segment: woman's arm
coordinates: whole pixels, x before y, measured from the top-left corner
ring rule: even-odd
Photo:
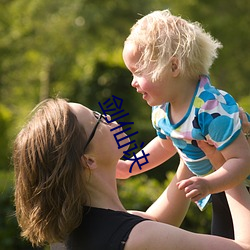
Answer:
[[[250,250],[250,244],[249,230],[250,220],[250,198],[245,187],[241,185],[230,190],[226,191],[228,199],[229,207],[230,207],[235,227],[235,240],[232,240],[216,236],[199,234],[193,233],[162,223],[151,221],[145,221],[138,224],[132,230],[125,246],[125,250],[142,250],[146,249],[163,250],[181,250],[185,249],[189,250],[208,250],[212,249],[217,250],[223,249],[238,250]]]
[[[159,198],[147,209],[146,214],[154,217],[157,221],[169,224],[176,226],[180,226],[186,214],[190,204],[190,200],[185,197],[185,193],[177,188],[176,183],[181,180],[194,176],[188,169],[181,159],[176,173],[171,182]]]
[[[186,231],[169,225],[157,222],[149,221],[142,222],[135,226],[130,235],[125,247],[125,250],[132,250],[149,249],[162,250],[173,249],[177,250],[190,249],[194,250],[199,249],[208,250],[213,249],[250,250],[250,239],[249,235],[250,215],[250,197],[248,192],[244,185],[240,185],[226,191],[226,193],[233,220],[235,236],[235,240],[232,240],[216,236],[197,234]],[[217,151],[214,151],[212,147],[205,143],[200,143],[204,151],[215,163],[224,163],[223,157],[221,157],[221,153]],[[152,205],[152,209],[157,203],[161,208],[162,204],[160,201],[164,203],[162,195],[156,203]],[[174,178],[170,185],[175,182]],[[158,210],[156,206],[156,215]],[[172,210],[171,206],[167,207]],[[178,168],[181,169],[184,165]],[[164,214],[167,215],[168,211]],[[163,194],[167,192],[166,190]]]
[[[250,248],[250,236],[249,232],[250,218],[250,196],[248,191],[246,187],[243,184],[233,188],[225,191],[229,205],[232,216],[234,228],[235,237],[236,238],[234,239],[249,245],[249,250]]]
[[[149,219],[173,225],[179,227],[181,224],[187,212],[190,203],[190,199],[187,199],[184,192],[178,189],[176,183],[181,180],[194,176],[188,169],[185,165],[182,160],[181,160],[178,168],[175,175],[168,186],[158,199],[148,208],[146,212],[137,211],[131,210],[127,212]]]

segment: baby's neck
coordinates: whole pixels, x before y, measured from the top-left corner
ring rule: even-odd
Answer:
[[[182,120],[185,115],[187,112],[191,104],[197,85],[198,80],[189,80],[191,81],[187,81],[183,82],[182,86],[182,90],[178,92],[178,96],[172,101],[170,102],[169,117],[171,120],[172,124],[175,124]]]

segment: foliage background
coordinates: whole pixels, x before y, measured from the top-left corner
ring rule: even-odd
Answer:
[[[146,143],[155,136],[150,120],[150,109],[130,86],[131,76],[124,66],[121,55],[124,40],[129,33],[129,29],[140,16],[148,13],[153,10],[170,8],[173,14],[180,15],[188,19],[201,22],[205,29],[222,42],[224,46],[211,71],[211,77],[214,85],[231,93],[239,103],[249,112],[250,108],[250,90],[248,80],[250,76],[249,66],[250,62],[250,33],[248,27],[250,23],[250,6],[248,0],[212,0],[208,1],[196,0],[175,1],[165,0],[144,0],[130,1],[108,0],[0,0],[0,150],[0,249],[31,249],[30,245],[19,238],[19,231],[14,217],[13,196],[13,177],[11,161],[11,147],[13,139],[30,110],[41,100],[50,96],[60,95],[73,101],[82,103],[94,109],[98,109],[98,102],[103,102],[113,94],[124,100],[124,107],[130,114],[130,120],[134,122],[133,128],[139,132],[138,141]],[[145,209],[159,194],[167,184],[178,163],[179,158],[175,157],[162,166],[144,174],[119,183],[121,197],[126,207],[136,209]],[[201,214],[193,204],[182,227],[193,231],[204,232],[209,232],[211,213],[210,208]]]

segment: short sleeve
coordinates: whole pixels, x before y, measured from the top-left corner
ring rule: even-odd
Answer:
[[[167,138],[169,135],[170,134],[166,132],[171,130],[171,127],[168,121],[168,119],[166,119],[167,115],[166,110],[166,104],[161,106],[156,106],[152,108],[152,112],[151,116],[152,124],[154,128],[156,131],[157,136],[161,138],[162,139],[167,139]]]
[[[239,111],[238,106],[232,96],[224,91],[218,90],[210,94],[209,98],[203,99],[204,103],[199,110],[198,115],[198,122],[202,133],[210,144],[213,144],[218,150],[222,150],[232,143],[236,139],[240,133],[241,129],[241,122],[239,116]],[[199,98],[203,98],[202,94]]]
[[[162,139],[167,139],[166,135],[165,135],[158,131],[156,131],[157,136],[161,138]]]

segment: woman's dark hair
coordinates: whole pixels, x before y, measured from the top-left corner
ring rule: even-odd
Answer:
[[[13,156],[13,161],[15,173],[15,196],[16,214],[18,222],[22,230],[22,236],[29,240],[34,245],[43,245],[47,243],[57,242],[61,242],[65,240],[70,232],[79,225],[82,219],[83,205],[85,204],[87,195],[84,185],[84,170],[86,167],[82,158],[84,146],[86,142],[86,134],[84,129],[79,123],[77,118],[71,110],[66,100],[57,98],[45,100],[36,107],[32,113],[32,117],[23,129],[19,133],[14,143]]]

